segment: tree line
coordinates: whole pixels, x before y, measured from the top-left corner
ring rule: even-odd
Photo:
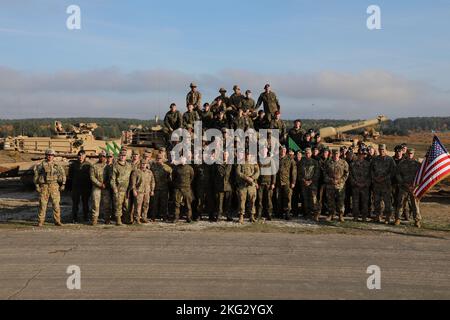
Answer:
[[[147,127],[151,127],[156,125],[154,120],[121,119],[109,118],[71,118],[61,119],[44,118],[40,119],[24,119],[16,120],[0,119],[0,137],[16,136],[21,135],[39,137],[47,137],[53,135],[53,127],[56,120],[61,121],[66,130],[70,130],[71,125],[79,123],[96,123],[99,127],[94,131],[94,135],[98,138],[119,138],[122,131],[127,130],[133,125]],[[438,132],[445,132],[450,130],[450,117],[417,117],[413,118],[401,118],[383,123],[380,130],[384,134],[405,136],[413,132],[433,131]],[[305,119],[302,126],[306,129],[319,129],[325,127],[334,127],[343,126],[358,120],[334,120],[330,119],[316,120]],[[293,126],[293,121],[285,121],[288,128]]]

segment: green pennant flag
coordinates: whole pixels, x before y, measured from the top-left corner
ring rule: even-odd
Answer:
[[[289,146],[289,150],[291,150],[295,152],[300,151],[301,149],[292,138],[289,138],[288,141]]]

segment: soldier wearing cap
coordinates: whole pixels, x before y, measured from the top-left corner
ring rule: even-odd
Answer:
[[[271,120],[270,125],[270,129],[280,130],[279,131],[279,139],[281,144],[286,144],[287,132],[286,126],[284,122],[281,118],[281,113],[278,111],[275,112],[275,117]]]
[[[118,160],[114,164],[112,170],[111,183],[111,187],[113,195],[115,208],[116,224],[121,227],[122,223],[122,217],[124,213],[129,215],[129,200],[128,195],[130,178],[132,170],[132,165],[126,161],[127,155],[125,152],[120,152]],[[132,222],[132,218],[128,216],[129,220],[128,222],[131,223]]]
[[[170,104],[170,108],[169,112],[165,115],[164,124],[164,129],[163,131],[169,136],[175,131],[183,127],[183,117],[181,113],[177,110],[177,107],[175,103]]]
[[[236,178],[237,192],[239,207],[239,223],[242,224],[244,223],[244,215],[247,210],[250,214],[250,222],[256,222],[256,210],[255,205],[257,193],[257,181],[260,175],[259,166],[250,162],[250,156],[248,152],[245,155],[245,164],[236,164],[236,172],[235,176]]]
[[[269,221],[272,220],[273,210],[273,204],[272,200],[274,191],[276,186],[276,181],[275,166],[273,162],[265,163],[264,164],[260,161],[259,166],[260,171],[260,175],[258,179],[257,198],[257,207],[256,205],[258,220],[262,219],[263,212],[266,214]],[[268,149],[265,145],[261,150],[261,156],[260,160],[267,158],[268,156]]]
[[[399,191],[397,203],[397,207],[395,213],[395,225],[400,225],[400,219],[404,208],[408,202],[410,203],[412,212],[416,227],[420,228],[422,218],[420,212],[420,203],[418,199],[416,199],[413,193],[414,191],[414,183],[417,173],[421,166],[419,162],[415,158],[414,160],[415,150],[413,149],[408,149],[407,154],[407,158],[401,162],[399,164],[396,171],[396,179],[399,185]]]
[[[56,226],[62,226],[61,220],[60,197],[60,192],[64,191],[65,188],[66,178],[65,172],[61,166],[54,162],[55,151],[51,149],[45,151],[45,160],[34,168],[34,183],[39,194],[39,202],[38,225],[40,227],[44,226],[48,202],[51,199],[52,205],[54,222]]]
[[[384,203],[384,207],[385,223],[389,223],[393,212],[392,203],[392,179],[396,172],[396,166],[393,159],[387,155],[386,146],[385,144],[379,144],[379,155],[372,160],[371,165],[371,175],[373,186],[375,212],[377,217],[376,219],[377,223],[382,221],[382,203]]]
[[[280,157],[279,170],[277,176],[277,210],[279,214],[281,214],[284,219],[289,220],[291,219],[291,214],[292,196],[293,190],[296,186],[297,174],[297,170],[295,161],[290,158],[287,154],[287,150],[285,146],[280,147]]]
[[[138,225],[142,223],[147,224],[148,222],[147,215],[149,208],[150,203],[150,199],[154,194],[155,185],[155,181],[154,176],[151,170],[149,170],[148,165],[145,161],[139,162],[139,169],[133,170],[130,180],[130,186],[132,198],[134,203],[133,208],[132,215],[134,215],[134,220]]]
[[[195,83],[191,83],[190,86],[191,90],[188,93],[186,97],[186,106],[191,105],[195,106],[194,107],[194,110],[199,111],[201,111],[201,107],[202,95],[197,89],[197,85]]]
[[[79,151],[77,156],[77,160],[71,163],[69,167],[69,180],[72,181],[72,219],[75,224],[78,220],[78,214],[80,199],[82,204],[83,214],[84,221],[88,221],[89,217],[89,202],[91,194],[92,188],[90,177],[90,173],[91,163],[86,160],[86,152],[83,150]]]
[[[275,117],[275,112],[277,111],[281,111],[281,107],[279,103],[278,99],[275,93],[271,91],[271,87],[270,84],[266,84],[264,88],[264,92],[262,93],[261,94],[256,105],[256,109],[259,109],[260,106],[263,105],[264,111],[269,122]]]
[[[214,122],[214,128],[218,130],[223,131],[223,129],[228,129],[230,128],[229,123],[226,117],[225,112],[226,111],[220,111],[216,116]]]
[[[112,172],[112,166],[108,165],[107,160],[112,158],[112,153],[103,151],[99,155],[99,161],[90,167],[90,178],[92,185],[92,199],[91,222],[93,226],[97,225],[100,214],[102,211],[105,223],[105,224],[109,225],[111,221],[111,215],[112,211],[111,202],[112,200],[110,183]]]
[[[194,106],[192,105],[188,105],[187,110],[188,111],[183,114],[183,125],[184,129],[193,128],[194,128],[195,122],[200,120],[199,114],[194,110]]]
[[[332,221],[337,213],[339,216],[339,221],[344,223],[344,213],[345,207],[344,203],[345,199],[345,184],[349,176],[349,168],[348,164],[344,159],[340,159],[340,154],[338,150],[332,150],[332,158],[326,165],[324,171],[324,181],[326,185],[326,194],[329,212],[328,213],[327,221]]]
[[[246,90],[245,95],[241,102],[241,107],[248,116],[253,119],[256,115],[255,111],[256,109],[256,103],[254,99],[252,98],[252,94],[251,90]]]
[[[358,155],[357,159],[353,161],[350,165],[350,173],[349,180],[351,184],[352,196],[352,210],[353,216],[355,221],[358,221],[359,217],[362,216],[363,222],[366,222],[368,217],[369,189],[371,182],[371,176],[370,163],[367,161],[365,159],[367,152],[365,149],[360,148],[358,151]]]
[[[318,162],[312,158],[312,149],[308,147],[305,151],[305,156],[300,162],[297,173],[297,182],[300,186],[304,207],[304,212],[305,218],[313,218],[317,223],[319,220],[320,212],[318,206],[317,198],[317,194],[318,184],[320,176],[320,167]]]
[[[134,214],[136,210],[135,205],[135,198],[133,193],[131,189],[132,185],[130,183],[128,192],[129,206],[129,217],[128,217],[131,223],[133,222],[133,217],[135,216]],[[140,154],[137,150],[133,150],[132,153],[132,157],[130,161],[131,166],[133,171],[131,172],[140,170],[141,158]]]
[[[151,167],[151,170],[154,176],[155,180],[155,185],[153,201],[151,211],[151,219],[155,223],[158,213],[165,222],[169,220],[168,212],[169,192],[169,187],[171,183],[172,179],[172,168],[164,162],[166,157],[161,153],[157,155],[156,163],[155,161]]]
[[[393,159],[397,167],[400,163],[402,161],[405,159],[406,154],[404,154],[402,145],[397,145],[394,149],[394,154]],[[395,174],[392,180],[392,187],[393,207],[394,209],[397,208],[398,204],[397,202],[399,194],[399,185],[397,182]],[[408,213],[405,209],[403,213]]]
[[[227,216],[227,221],[231,222],[233,220],[231,208],[232,193],[233,191],[232,183],[233,165],[229,163],[229,154],[225,151],[223,154],[223,162],[221,163],[217,162],[213,167],[213,177],[212,177],[214,185],[216,210],[215,219],[218,222],[223,215]]]
[[[183,203],[186,208],[187,213],[187,217],[186,222],[191,224],[192,220],[192,206],[193,198],[192,185],[194,178],[194,171],[192,167],[187,163],[187,157],[181,157],[180,164],[174,167],[173,172],[173,184],[174,188],[175,208],[175,213],[174,222],[177,223],[180,217],[181,207]]]
[[[227,112],[231,102],[230,103],[230,98],[226,95],[227,91],[225,88],[220,88],[219,91],[220,95],[215,98],[211,104],[211,108],[216,115],[218,112],[222,110],[226,112]]]
[[[233,110],[233,114],[237,112],[237,110],[242,109],[242,102],[244,98],[244,96],[241,92],[241,90],[239,86],[238,85],[234,85],[233,88],[234,93],[229,97],[230,106]]]

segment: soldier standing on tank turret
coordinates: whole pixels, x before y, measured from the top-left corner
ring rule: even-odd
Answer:
[[[54,222],[56,226],[62,226],[61,220],[60,197],[60,192],[64,191],[65,189],[66,178],[65,173],[62,167],[54,162],[55,151],[49,148],[45,153],[45,160],[34,168],[34,182],[36,190],[39,194],[38,228],[44,226],[48,202],[51,199],[52,205]]]
[[[86,152],[83,150],[79,151],[77,156],[77,160],[72,163],[69,168],[69,178],[72,182],[72,218],[74,223],[78,222],[78,214],[80,199],[81,198],[82,207],[83,211],[83,218],[86,223],[89,218],[89,202],[91,194],[92,188],[90,177],[90,171],[91,165],[86,159]]]
[[[92,200],[91,223],[93,226],[97,225],[100,211],[102,211],[104,219],[106,225],[109,225],[111,221],[111,196],[110,181],[112,173],[112,166],[108,165],[107,160],[107,156],[111,158],[113,154],[102,151],[99,156],[99,161],[90,167],[90,179],[92,183]]]
[[[413,195],[414,189],[414,183],[417,173],[420,168],[421,164],[415,158],[414,160],[415,150],[413,149],[408,149],[407,154],[407,158],[400,162],[397,168],[396,173],[396,179],[399,186],[399,191],[396,210],[395,215],[395,224],[396,226],[400,225],[400,220],[402,213],[408,202],[410,203],[412,213],[415,221],[415,225],[417,228],[421,228],[421,222],[422,218],[420,212],[420,201]]]
[[[371,175],[373,184],[374,200],[375,212],[377,217],[376,219],[377,223],[382,221],[382,201],[384,204],[385,224],[389,224],[393,212],[392,203],[392,179],[396,172],[396,166],[394,160],[387,155],[386,145],[380,143],[379,148],[379,155],[372,160],[371,167]]]
[[[256,107],[257,110],[261,105],[263,105],[264,111],[269,122],[275,117],[275,112],[277,111],[281,111],[281,107],[279,103],[278,99],[275,93],[271,91],[271,87],[270,84],[266,84],[264,88],[265,91],[261,94],[258,100]]]
[[[128,214],[129,204],[128,194],[128,190],[132,168],[131,164],[126,161],[127,153],[123,151],[119,154],[118,160],[114,164],[112,170],[111,187],[113,194],[115,209],[116,223],[117,227],[122,225],[122,216],[124,212]]]
[[[336,213],[338,213],[340,222],[344,222],[344,212],[345,208],[344,204],[345,196],[345,184],[349,175],[349,167],[347,163],[344,159],[340,159],[340,154],[338,150],[333,150],[332,155],[332,159],[326,163],[324,171],[324,181],[326,185],[326,194],[328,205],[328,214],[327,221],[332,221],[335,217]]]
[[[188,93],[186,97],[186,106],[191,105],[195,106],[194,107],[194,110],[198,112],[201,112],[201,108],[202,94],[197,90],[197,86],[195,83],[191,83],[190,86],[191,89]]]
[[[367,150],[360,148],[358,151],[358,158],[350,164],[350,181],[352,189],[352,210],[354,221],[358,221],[361,214],[363,222],[367,222],[368,214],[368,206],[369,188],[371,184],[371,177],[370,162],[366,161]]]

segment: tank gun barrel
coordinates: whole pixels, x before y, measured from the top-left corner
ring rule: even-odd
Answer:
[[[376,126],[380,124],[389,120],[386,116],[380,116],[377,118],[353,123],[345,126],[337,127],[328,127],[320,129],[320,135],[322,138],[326,138],[337,137],[344,133],[355,130],[359,129],[363,129],[363,128]]]

